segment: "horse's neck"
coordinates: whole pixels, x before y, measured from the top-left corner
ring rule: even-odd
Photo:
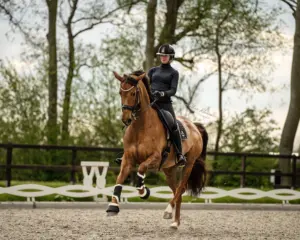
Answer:
[[[155,118],[157,118],[157,114],[156,116],[155,111],[150,105],[147,105],[146,108],[141,108],[140,114],[135,123],[139,129],[144,129],[144,131],[150,130],[152,128],[149,128],[149,127],[156,122]]]
[[[141,103],[140,113],[138,119],[133,123],[140,129],[144,129],[144,132],[149,130],[151,131],[149,127],[150,126],[156,122],[155,118],[159,118],[158,117],[155,111],[150,105],[150,99],[147,92],[146,88],[144,87],[145,86],[141,87],[141,94],[140,105]]]

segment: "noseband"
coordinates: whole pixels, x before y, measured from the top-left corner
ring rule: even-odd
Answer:
[[[132,85],[133,86],[128,89],[123,89],[121,86],[121,91],[126,92],[127,92],[135,88],[135,104],[133,106],[122,104],[122,110],[128,110],[132,112],[132,116],[136,121],[137,117],[137,113],[140,109],[140,100],[139,96],[140,90],[138,86],[137,88],[138,81],[132,78],[127,78],[125,82],[126,82]]]

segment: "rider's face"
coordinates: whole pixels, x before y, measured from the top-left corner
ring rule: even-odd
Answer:
[[[169,62],[170,58],[170,56],[168,55],[161,55],[160,58],[161,63],[163,64],[167,64]]]

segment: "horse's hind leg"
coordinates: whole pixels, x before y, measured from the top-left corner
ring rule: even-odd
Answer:
[[[174,198],[170,201],[171,205],[175,205],[175,220],[171,225],[171,227],[177,229],[180,224],[180,212],[182,199],[182,195],[185,191],[186,190],[187,182],[192,171],[195,160],[195,158],[191,159],[191,153],[189,153],[187,158],[188,160],[186,165],[183,170],[182,178],[176,190],[176,192]]]
[[[164,172],[166,176],[166,180],[168,185],[171,189],[173,192],[174,197],[175,195],[177,185],[176,174],[176,167],[170,167],[172,168],[163,169]],[[172,217],[174,206],[174,202],[172,206],[172,203],[170,202],[174,199],[172,199],[169,203],[166,209],[165,209],[163,218],[166,219],[172,219]]]
[[[113,193],[111,202],[108,207],[107,211],[106,211],[108,216],[113,216],[118,214],[119,210],[119,205],[122,189],[122,185],[125,180],[128,176],[132,169],[132,163],[125,158],[127,156],[124,154],[122,162],[121,167],[119,174],[117,178],[116,184],[114,188],[114,192]]]

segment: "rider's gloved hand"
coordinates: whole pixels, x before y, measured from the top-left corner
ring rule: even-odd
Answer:
[[[153,94],[153,96],[157,99],[161,98],[165,96],[165,93],[162,91],[155,91]]]

